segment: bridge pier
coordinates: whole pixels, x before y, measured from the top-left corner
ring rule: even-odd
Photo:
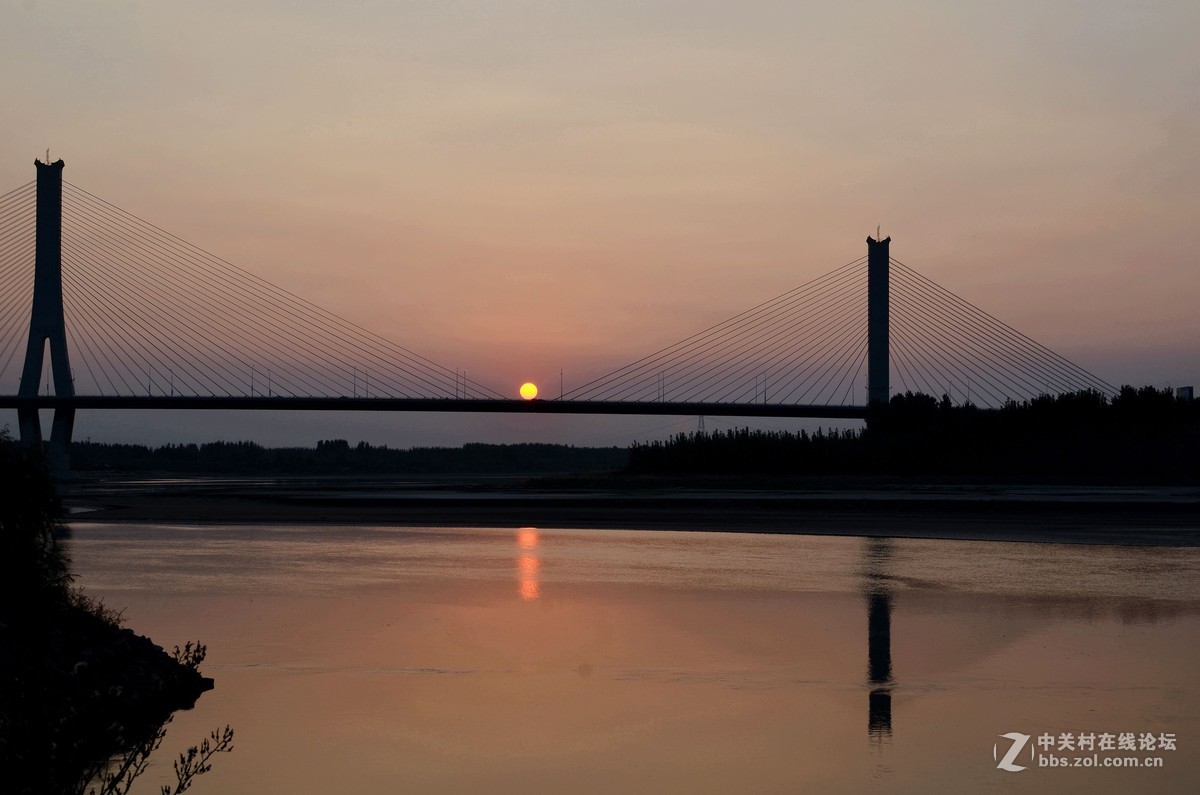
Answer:
[[[42,374],[45,349],[49,346],[55,397],[74,397],[74,390],[66,340],[62,294],[61,250],[62,246],[62,173],[65,163],[61,160],[48,164],[35,160],[37,179],[35,282],[26,355],[18,393],[19,397],[37,397]],[[69,469],[68,456],[74,421],[74,408],[55,408],[49,447],[47,451],[51,472],[64,475]],[[21,440],[24,445],[40,447],[43,441],[40,419],[37,408],[23,408],[18,411]]]
[[[868,247],[868,380],[867,405],[877,404],[886,405],[890,399],[889,375],[890,371],[889,335],[890,313],[890,287],[889,252],[890,236],[880,241],[869,236],[866,240]]]

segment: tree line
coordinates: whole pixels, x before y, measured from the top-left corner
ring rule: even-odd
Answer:
[[[267,474],[437,474],[460,473],[489,474],[520,473],[552,473],[602,471],[624,468],[629,456],[625,447],[593,448],[551,444],[467,444],[459,448],[437,447],[401,449],[359,441],[355,446],[343,439],[320,440],[315,447],[266,447],[250,441],[151,446],[83,441],[71,444],[71,467],[77,471],[116,470],[192,473]]]
[[[875,407],[862,430],[819,430],[813,433],[741,429],[680,434],[668,440],[634,444],[630,451],[629,471],[636,473],[777,474],[846,474],[916,476],[993,476],[1195,483],[1200,476],[1200,401],[1177,399],[1172,391],[1124,386],[1113,398],[1093,391],[1044,396],[992,410],[952,403],[949,398],[909,392],[893,397],[888,404]]]

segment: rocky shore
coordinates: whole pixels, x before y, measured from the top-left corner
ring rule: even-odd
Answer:
[[[39,451],[19,447],[0,428],[0,481],[6,489],[0,504],[0,792],[6,795],[76,793],[124,793],[160,739],[162,728],[175,710],[191,707],[214,682],[198,673],[204,647],[188,644],[171,655],[148,639],[120,626],[120,615],[73,587],[68,561],[56,538],[63,533],[62,508]]]
[[[214,682],[197,671],[195,649],[176,656],[91,609],[72,603],[31,608],[7,605],[0,609],[0,791],[7,793],[85,792],[89,780],[111,759],[121,757],[151,739],[175,710],[189,708]]]

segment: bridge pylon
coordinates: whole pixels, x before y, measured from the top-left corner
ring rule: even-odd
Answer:
[[[890,331],[890,257],[889,252],[890,236],[881,241],[869,236],[866,240],[868,247],[868,380],[867,405],[880,404],[886,405],[890,399],[889,371],[890,367],[889,337]]]
[[[74,397],[74,387],[67,346],[62,295],[62,173],[65,162],[61,159],[51,164],[35,160],[37,171],[36,243],[34,288],[27,348],[18,394],[22,397],[37,397],[42,376],[45,349],[48,342],[55,397]],[[64,474],[69,468],[68,455],[74,420],[74,408],[55,408],[48,454],[51,471]],[[37,408],[21,408],[18,413],[21,442],[29,446],[40,446],[42,442],[41,423]]]

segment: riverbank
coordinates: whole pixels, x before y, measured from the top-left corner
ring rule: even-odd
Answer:
[[[204,649],[190,646],[172,656],[143,636],[121,627],[121,614],[74,587],[65,556],[55,538],[61,530],[59,501],[39,455],[17,447],[0,429],[0,479],[10,491],[0,503],[0,793],[81,793],[95,786],[104,791],[124,791],[161,736],[161,728],[175,710],[190,708],[214,683],[197,671]]]
[[[65,492],[72,522],[363,524],[406,526],[528,526],[574,528],[641,528],[744,532],[1147,545],[1200,546],[1200,489],[1192,487],[1139,487],[965,483],[918,483],[863,479],[853,481],[812,479],[765,484],[741,479],[652,479],[408,478],[364,480],[356,478],[304,478],[286,479],[126,477],[78,480]]]
[[[36,609],[8,607],[0,611],[0,737],[0,789],[14,794],[74,792],[105,770],[107,760],[149,755],[159,728],[178,710],[191,708],[202,693],[212,689],[214,680],[200,675],[195,666],[181,662],[148,639],[77,606],[65,604]]]

